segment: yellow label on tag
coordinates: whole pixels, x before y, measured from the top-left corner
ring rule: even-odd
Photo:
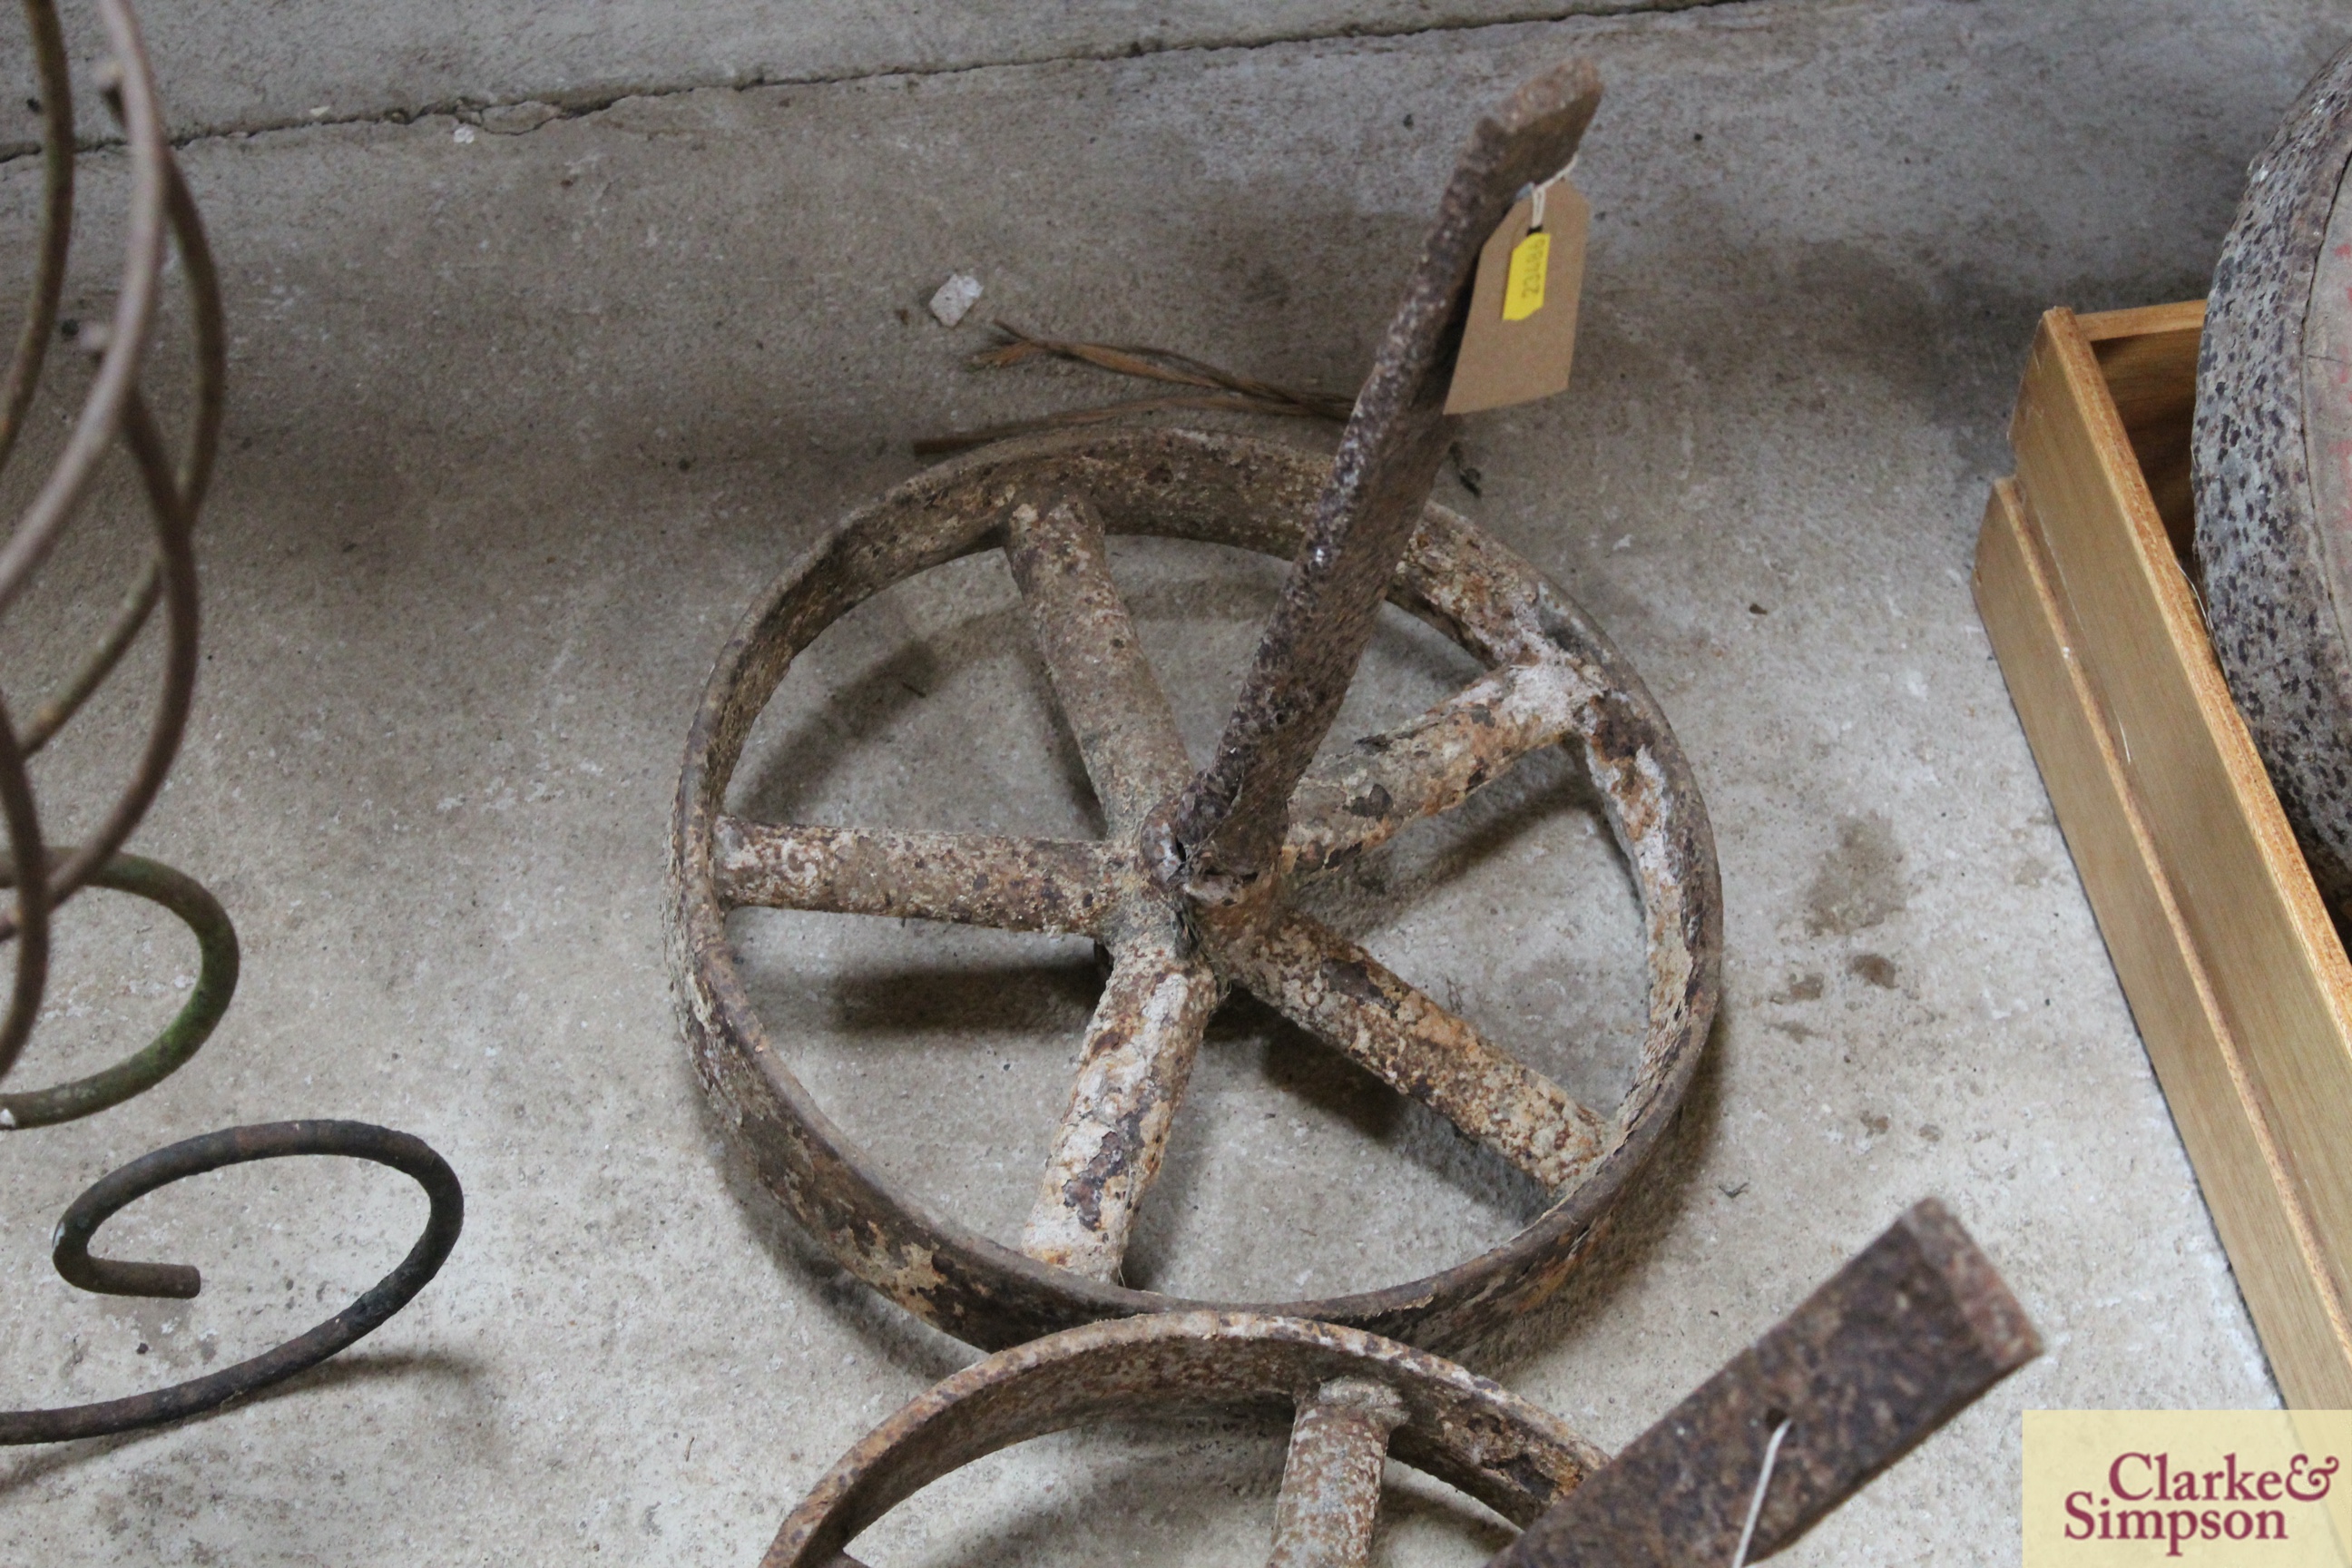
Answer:
[[[1511,252],[1502,314],[1506,321],[1521,321],[1543,309],[1550,246],[1549,234],[1536,230],[1518,242]]]

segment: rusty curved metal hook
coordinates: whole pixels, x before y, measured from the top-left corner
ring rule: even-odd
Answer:
[[[143,1195],[184,1178],[236,1164],[298,1155],[333,1155],[367,1160],[400,1171],[423,1186],[432,1207],[423,1234],[399,1266],[342,1311],[296,1338],[226,1370],[150,1393],[77,1406],[0,1413],[0,1446],[51,1442],[101,1436],[169,1423],[211,1409],[287,1379],[336,1354],[392,1318],[434,1278],[456,1244],[463,1224],[463,1193],[456,1173],[429,1145],[409,1134],[362,1122],[305,1120],[236,1127],[187,1140],[143,1156],[101,1178],[70,1205],[54,1232],[52,1259],[60,1276],[81,1289],[108,1294],[192,1300],[202,1289],[199,1269],[184,1264],[124,1261],[91,1257],[90,1239],[107,1219]]]

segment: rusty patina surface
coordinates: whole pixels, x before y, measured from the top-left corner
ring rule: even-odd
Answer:
[[[1522,189],[1566,168],[1600,103],[1601,83],[1591,65],[1575,60],[1531,79],[1479,121],[1451,176],[1429,238],[1380,349],[1319,495],[1301,549],[1211,764],[1185,790],[1168,813],[1166,873],[1206,902],[1234,898],[1274,866],[1291,796],[1338,712],[1456,425],[1443,415],[1477,256]]]
[[[1983,1254],[1937,1202],[1915,1208],[1612,1461],[1542,1412],[1458,1367],[1389,1341],[1326,1324],[1242,1314],[1187,1313],[1094,1324],[1000,1352],[949,1378],[883,1424],[844,1458],[784,1521],[762,1568],[824,1568],[887,1510],[949,1471],[1028,1437],[1099,1419],[1206,1404],[1287,1402],[1294,1411],[1268,1568],[1360,1568],[1370,1558],[1387,1456],[1449,1481],[1524,1529],[1490,1568],[1730,1568],[1752,1516],[1749,1562],[1780,1551],[2040,1349],[2033,1329]]]
[[[1141,650],[1129,610],[1110,577],[1101,521],[1083,495],[1049,493],[1019,497],[1006,511],[1004,553],[1028,611],[1032,630],[1063,716],[1070,726],[1114,840],[1132,838],[1152,809],[1188,779],[1192,769],[1164,693]]]
[[[1213,967],[1188,943],[1173,919],[1150,923],[1138,918],[1113,942],[1113,969],[1088,1026],[1069,1106],[1051,1144],[1037,1198],[1022,1237],[1024,1252],[1044,1263],[1117,1283],[1140,1199],[1159,1171],[1177,1108],[1222,987]]]
[[[1328,1382],[1297,1402],[1277,1505],[1274,1545],[1267,1568],[1362,1568],[1370,1560],[1390,1436],[1407,1415],[1403,1400],[1389,1385],[1370,1378],[1347,1377]]]
[[[1559,666],[1538,662],[1508,666],[1487,675],[1405,726],[1356,742],[1343,763],[1326,773],[1311,773],[1302,779],[1290,802],[1288,827],[1280,851],[1283,872],[1308,876],[1339,866],[1384,843],[1412,820],[1449,812],[1521,756],[1565,738],[1575,727],[1578,692]]]
[[[1324,468],[1313,456],[1259,440],[1171,431],[1069,435],[997,447],[922,476],[854,517],[771,590],[722,655],[695,727],[674,833],[673,968],[698,1073],[767,1183],[845,1264],[910,1309],[977,1344],[1003,1345],[1098,1318],[1199,1305],[1117,1284],[1114,1231],[1086,1217],[1130,1211],[1163,1128],[1134,1117],[1143,1103],[1174,1112],[1168,1035],[1193,1040],[1192,1006],[1162,1010],[1181,1026],[1163,1035],[1141,1017],[1158,985],[1118,986],[1089,1036],[1153,1042],[1103,1058],[1099,1085],[1075,1091],[1049,1178],[1087,1244],[1064,1269],[964,1229],[894,1189],[806,1094],[750,1004],[727,930],[728,910],[746,903],[961,921],[1013,930],[1088,931],[1119,955],[1122,931],[1164,945],[1154,973],[1167,973],[1181,952],[1164,921],[1191,932],[1215,982],[1264,993],[1348,1051],[1557,1187],[1555,1205],[1511,1241],[1435,1276],[1360,1294],[1268,1307],[1438,1345],[1460,1343],[1559,1283],[1592,1226],[1647,1157],[1686,1085],[1716,1005],[1721,917],[1711,837],[1686,765],[1649,694],[1579,609],[1534,570],[1444,508],[1425,507],[1390,596],[1495,669],[1427,716],[1352,747],[1302,782],[1282,864],[1258,882],[1274,895],[1264,925],[1230,930],[1188,912],[1186,897],[1142,873],[1138,840],[1086,845],[957,835],[747,825],[728,815],[727,787],[748,731],[804,645],[853,605],[912,573],[1007,542],[1007,513],[1022,496],[1084,493],[1104,529],[1295,554]],[[1355,988],[1331,986],[1331,952],[1286,907],[1292,888],[1344,865],[1414,816],[1454,806],[1530,751],[1556,743],[1576,752],[1595,783],[1640,894],[1647,939],[1646,1026],[1631,1089],[1615,1108],[1583,1108],[1423,994],[1370,963]],[[1086,1171],[1121,1176],[1107,1211]],[[1025,1241],[1045,1252],[1050,1226],[1033,1223]],[[1371,808],[1368,780],[1387,794],[1388,809]]]
[[[1191,1312],[1092,1324],[1003,1351],[954,1374],[898,1412],[846,1454],[789,1516],[762,1560],[762,1568],[828,1568],[863,1530],[934,1479],[1024,1439],[1098,1421],[1165,1411],[1242,1407],[1295,1411],[1273,1559],[1296,1568],[1361,1564],[1350,1542],[1368,1542],[1382,1454],[1454,1486],[1522,1526],[1604,1462],[1607,1456],[1550,1415],[1460,1367],[1393,1342],[1327,1323],[1234,1313]]]
[[[797,825],[772,826],[722,816],[716,822],[713,870],[718,896],[730,905],[815,909],[889,918],[914,918],[1050,933],[1103,934],[1125,889],[1141,885],[1137,857],[1107,844]]]
[[[1458,1343],[1556,1287],[1679,1102],[1717,1005],[1720,915],[1711,837],[1688,771],[1655,704],[1580,610],[1526,563],[1425,499],[1445,429],[1441,411],[1475,253],[1521,187],[1566,163],[1598,100],[1593,73],[1578,64],[1535,78],[1477,127],[1334,461],[1260,442],[1162,430],[1012,442],[923,475],[852,517],[768,592],[719,657],[692,731],[673,825],[672,966],[702,1079],[770,1184],[850,1268],[952,1333],[994,1347],[1098,1318],[1193,1305],[1120,1285],[1120,1262],[1210,1016],[1227,988],[1244,986],[1553,1190],[1553,1206],[1513,1240],[1436,1276],[1363,1294],[1261,1309],[1363,1326],[1425,1344]],[[934,1216],[889,1186],[806,1096],[750,1006],[726,929],[729,910],[751,904],[1094,934],[1113,965],[1018,1253]],[[728,815],[728,788],[748,732],[801,649],[847,610],[891,584],[964,554],[1004,550],[1052,687],[1104,809],[1108,838],[1097,845],[742,822]],[[1297,889],[1375,848],[1414,818],[1451,810],[1533,751],[1559,743],[1580,754],[1634,876],[1647,929],[1647,1025],[1633,1087],[1615,1109],[1585,1107],[1356,946],[1290,908]],[[1214,759],[1195,773],[1108,567],[1107,532],[1235,545],[1290,559],[1293,567]],[[1447,634],[1492,672],[1419,719],[1310,770],[1385,597]]]
[[[1238,981],[1297,1025],[1335,1047],[1399,1091],[1425,1103],[1549,1190],[1569,1186],[1607,1152],[1611,1128],[1607,1117],[1578,1102],[1542,1075],[1487,1043],[1472,1025],[1397,976],[1354,942],[1302,914],[1286,913],[1260,941],[1231,953]]]
[[[1747,1560],[1756,1562],[1782,1549],[2001,1379],[2040,1353],[2038,1334],[1990,1262],[1941,1205],[1930,1199],[1914,1208],[1778,1325],[1676,1406],[1571,1497],[1561,1501],[1494,1561],[1491,1568],[1675,1568],[1731,1563],[1754,1501],[1772,1433],[1787,1425],[1764,1488]]]

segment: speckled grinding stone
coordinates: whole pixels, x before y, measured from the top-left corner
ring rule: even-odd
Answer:
[[[2352,919],[2352,204],[2337,201],[2352,151],[2352,47],[2346,47],[2314,78],[2250,173],[2247,186],[2217,265],[2200,353],[2192,451],[2197,553],[2214,649],[2324,895],[2341,926]]]

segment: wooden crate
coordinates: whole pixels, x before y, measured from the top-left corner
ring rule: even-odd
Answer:
[[[1975,575],[1977,603],[2130,1005],[2283,1393],[2291,1405],[2352,1409],[2352,971],[2211,653],[2189,575],[2189,434],[2202,302],[2080,317],[2060,308],[2042,320],[2011,426],[2018,474],[1996,485],[1979,538]]]

